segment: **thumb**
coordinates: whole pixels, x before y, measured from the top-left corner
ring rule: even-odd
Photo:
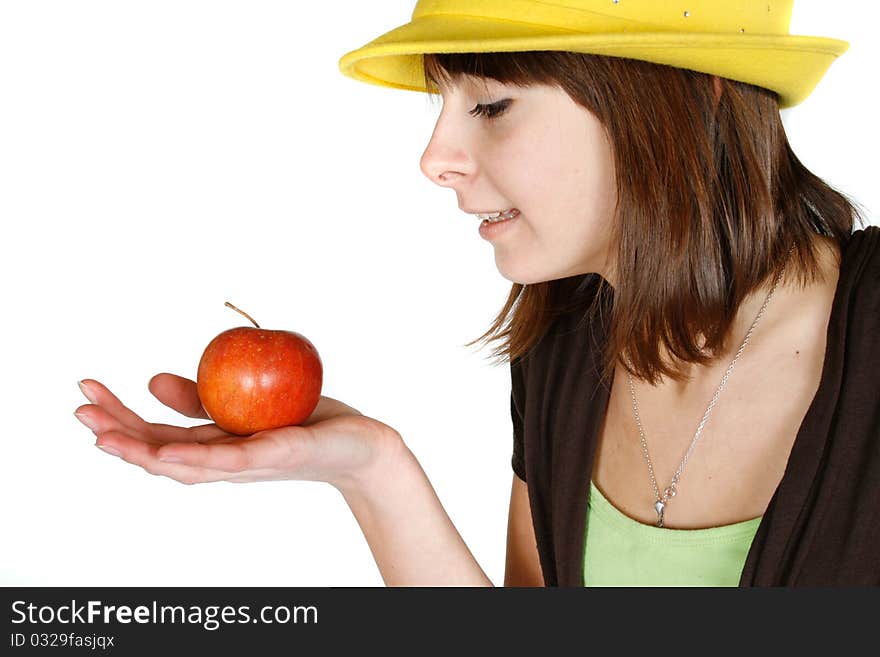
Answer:
[[[196,382],[170,373],[161,373],[152,377],[148,384],[148,389],[160,402],[185,416],[196,418],[211,419],[203,407],[198,396]]]

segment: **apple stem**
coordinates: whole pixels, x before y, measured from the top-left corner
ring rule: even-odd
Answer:
[[[233,309],[246,317],[258,328],[260,327],[255,320],[246,313],[227,301],[226,300],[225,305]]]

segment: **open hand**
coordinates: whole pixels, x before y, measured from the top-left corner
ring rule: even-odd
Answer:
[[[78,418],[97,435],[96,446],[155,475],[165,476],[185,484],[191,484],[215,481],[246,482],[276,480],[301,480],[324,481],[337,486],[354,482],[368,475],[399,453],[403,444],[398,433],[388,425],[366,416],[338,400],[322,396],[312,414],[300,425],[262,431],[246,437],[227,433],[213,423],[189,427],[147,422],[128,408],[104,385],[93,379],[85,379],[80,383],[83,393],[91,403],[79,407],[75,412]],[[195,382],[173,374],[163,373],[153,377],[148,384],[150,392],[163,404],[188,417],[210,419],[199,400]]]

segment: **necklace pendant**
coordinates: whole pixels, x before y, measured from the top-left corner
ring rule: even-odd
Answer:
[[[664,511],[665,503],[660,500],[656,500],[654,507],[656,512],[658,516],[657,524],[658,528],[663,526],[663,515]]]

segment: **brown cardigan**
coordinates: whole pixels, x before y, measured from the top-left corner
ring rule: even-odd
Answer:
[[[828,328],[826,354],[818,391],[802,422],[781,481],[762,518],[741,574],[740,586],[835,586],[880,584],[880,228],[873,226],[853,232],[846,244]],[[531,352],[511,363],[511,411],[514,439],[512,468],[527,483],[538,550],[546,586],[579,587],[583,585],[584,541],[589,479],[600,426],[611,391],[599,382],[597,357],[605,327],[595,315],[583,323],[583,310],[559,316]],[[598,292],[598,274],[576,277],[587,301]]]

